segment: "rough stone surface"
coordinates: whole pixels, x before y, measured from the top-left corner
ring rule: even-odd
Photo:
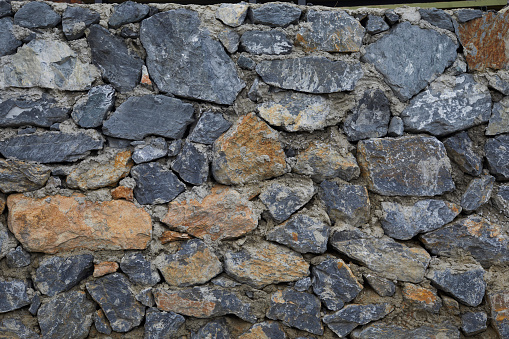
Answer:
[[[96,330],[100,333],[107,334],[111,334],[112,330],[104,313],[101,308],[100,310],[95,311],[94,314],[94,323]]]
[[[224,3],[217,9],[215,13],[215,17],[226,25],[233,27],[237,27],[243,24],[247,15],[249,7],[247,4],[243,3],[234,4]]]
[[[118,263],[109,261],[105,261],[94,265],[94,269],[93,276],[95,278],[103,276],[107,274],[116,272],[117,271],[119,267]]]
[[[147,66],[152,79],[161,91],[179,96],[222,104],[232,104],[240,91],[246,85],[239,78],[233,62],[228,56],[219,42],[212,39],[208,31],[200,29],[200,21],[197,12],[184,9],[179,9],[159,13],[143,21],[141,25],[140,38],[147,53]],[[248,5],[224,4],[221,6],[244,6],[247,12]]]
[[[152,292],[152,288],[150,287],[142,290],[138,293],[135,296],[136,300],[140,302],[143,306],[151,307],[155,305],[155,303]]]
[[[36,28],[52,28],[57,26],[61,22],[61,18],[47,3],[41,2],[27,2],[22,8],[18,10],[14,16],[14,23],[20,26],[33,29]]]
[[[456,16],[459,23],[464,23],[475,19],[480,18],[484,15],[482,10],[466,9],[460,9],[455,11]]]
[[[251,8],[248,13],[249,18],[253,24],[260,24],[267,25],[273,27],[285,27],[291,24],[297,23],[302,13],[301,9],[286,3],[268,3],[256,8]]]
[[[125,24],[132,23],[140,21],[146,17],[149,13],[149,6],[147,5],[130,1],[126,1],[115,7],[108,21],[108,25],[114,28],[118,28]]]
[[[171,312],[162,312],[154,308],[149,308],[146,313],[146,318],[144,327],[145,331],[144,338],[149,339],[163,339],[172,337],[176,335],[178,330],[182,326],[186,319],[182,316]]]
[[[454,32],[454,28],[452,20],[450,15],[440,9],[434,8],[427,9],[418,9],[421,16],[421,19],[425,20],[434,25],[440,28],[448,30]]]
[[[320,197],[327,209],[327,212],[332,220],[336,223],[345,222],[354,226],[359,226],[369,221],[370,213],[370,202],[367,190],[365,186],[348,184],[340,185],[331,181],[323,181],[320,185]]]
[[[232,30],[229,29],[221,31],[218,35],[218,38],[224,47],[229,53],[233,53],[237,52],[239,45],[240,41],[240,37],[238,33]]]
[[[7,266],[11,268],[19,268],[28,266],[31,262],[31,259],[30,254],[23,249],[22,246],[19,246],[14,249],[10,251],[5,255],[6,259]]]
[[[447,324],[443,325],[438,324],[434,327],[430,326],[423,326],[412,329],[410,329],[394,325],[381,323],[377,323],[365,327],[360,331],[355,330],[352,334],[352,339],[368,339],[372,338],[389,339],[421,338],[443,338],[460,339],[460,333],[457,328]]]
[[[102,86],[93,87],[88,93],[87,97],[75,105],[71,114],[72,117],[79,126],[85,128],[93,128],[101,126],[106,115],[114,106],[115,96],[115,91],[113,87],[109,85],[104,85]]]
[[[400,100],[408,100],[423,89],[438,75],[454,62],[457,54],[456,50],[457,46],[450,38],[433,30],[419,28],[406,21],[394,27],[391,32],[367,47],[362,60],[373,64],[378,71],[383,75],[385,80]],[[412,64],[408,64],[408,60],[412,60]]]
[[[147,162],[161,158],[166,156],[168,152],[168,146],[164,138],[156,138],[143,145],[136,146],[132,156],[133,161],[137,164]]]
[[[13,19],[9,17],[5,17],[0,19],[0,57],[1,57],[15,53],[18,47],[19,47],[23,44],[22,41],[18,40],[13,33]]]
[[[312,281],[310,277],[306,277],[301,279],[294,283],[294,289],[301,292],[309,291],[308,290],[312,285]]]
[[[377,34],[386,31],[390,28],[389,26],[382,17],[374,15],[368,15],[368,19],[366,23],[366,31],[370,34]]]
[[[505,95],[509,95],[509,72],[506,70],[500,70],[502,71],[492,72],[487,72],[486,77],[488,81],[488,85],[489,87],[498,91]]]
[[[7,227],[2,223],[0,223],[0,258],[3,258],[9,253],[16,248],[17,244],[18,244],[16,238],[9,231]]]
[[[18,127],[28,125],[42,127],[49,127],[57,122],[61,122],[68,119],[70,109],[60,106],[54,99],[54,98],[44,94],[40,100],[27,100],[22,98],[16,99],[9,99],[0,103],[0,127]]]
[[[503,134],[487,140],[484,148],[489,170],[492,175],[496,177],[497,180],[504,181],[509,181],[509,134]]]
[[[436,291],[422,287],[413,284],[405,283],[403,286],[402,293],[403,299],[414,307],[433,313],[439,313],[440,308],[442,307],[442,303],[441,299],[437,295]]]
[[[62,17],[62,29],[65,36],[69,40],[73,40],[81,38],[85,36],[85,31],[90,25],[94,24],[98,24],[100,20],[100,14],[96,12],[86,8],[80,7],[74,7],[68,6],[65,10]]]
[[[457,164],[462,171],[474,176],[479,176],[482,171],[482,157],[477,154],[474,150],[473,142],[466,132],[461,132],[444,140],[443,143],[447,151],[448,156]]]
[[[8,16],[12,15],[12,9],[10,1],[2,0],[0,2],[0,18],[5,17],[3,16]]]
[[[8,338],[32,339],[38,339],[41,337],[23,324],[23,322],[18,319],[4,318],[0,323],[0,332]]]
[[[240,44],[244,51],[252,54],[261,55],[259,54],[278,55],[289,54],[292,50],[292,43],[287,37],[285,33],[278,31],[269,31],[251,30],[253,31],[248,31],[243,34],[240,39]]]
[[[393,9],[385,11],[385,17],[391,26],[392,25],[393,25],[399,21],[400,17]]]
[[[13,194],[8,197],[7,203],[9,210],[8,222],[9,228],[27,250],[35,252],[54,253],[76,249],[102,250],[136,249],[144,249],[151,238],[152,227],[150,215],[130,202],[120,200],[107,201],[102,203],[86,201],[83,196],[64,197],[60,195],[39,199],[25,197],[21,194]]]
[[[388,295],[388,297],[393,296],[396,290],[396,286],[394,283],[387,279],[382,278],[372,274],[364,274],[363,276],[366,280],[369,285],[373,288],[377,294],[383,297]]]
[[[238,339],[285,339],[286,335],[282,328],[277,322],[268,321],[253,325],[251,328],[238,337]]]
[[[509,320],[507,316],[509,309],[509,291],[505,290],[499,291],[491,291],[487,293],[488,304],[491,310],[491,323],[497,333],[501,338],[505,338],[509,336]]]
[[[461,206],[465,212],[472,212],[488,202],[491,197],[492,192],[495,181],[494,177],[490,175],[484,175],[479,178],[476,178],[471,181],[468,186],[461,198]]]
[[[444,145],[434,137],[420,136],[406,136],[398,138],[371,139],[359,142],[357,148],[357,159],[363,176],[367,178],[369,189],[379,194],[391,196],[397,195],[402,196],[431,196],[438,195],[451,191],[455,188],[451,172],[451,166]]]
[[[493,194],[492,199],[494,206],[500,210],[506,217],[509,217],[509,185],[502,185],[498,187],[497,191]]]
[[[26,192],[36,190],[44,186],[46,183],[50,176],[51,170],[45,166],[29,162],[12,159],[0,159],[0,189],[3,193],[22,192]]]
[[[134,166],[131,171],[131,175],[136,181],[136,186],[134,189],[134,195],[139,204],[159,204],[168,202],[174,199],[185,190],[185,186],[172,171],[166,169],[156,162],[152,162]]]
[[[237,63],[237,64],[240,68],[248,70],[254,70],[256,67],[256,62],[250,58],[244,55],[242,55],[238,58]]]
[[[14,280],[7,281],[2,279],[0,282],[0,313],[3,313],[15,310],[30,304],[30,299],[27,293],[28,286],[26,282],[22,280]]]
[[[369,305],[351,304],[344,307],[344,308],[333,314],[327,315],[323,318],[324,323],[335,333],[341,338],[346,337],[353,329],[359,325],[364,325],[370,322],[381,319],[391,312],[395,308],[387,303],[383,303],[381,304],[367,304]]]
[[[462,324],[461,329],[465,335],[470,336],[483,332],[487,329],[487,314],[484,312],[467,312],[461,316]]]
[[[391,118],[387,132],[387,135],[391,137],[398,137],[403,135],[404,131],[404,125],[403,120],[399,117],[395,117],[397,116]]]
[[[485,134],[490,136],[509,132],[509,98],[505,98],[500,101],[496,103],[494,103],[491,116]]]
[[[203,148],[187,141],[183,146],[175,161],[172,165],[172,169],[177,173],[181,179],[190,184],[196,185],[200,185],[206,182],[209,174],[209,162],[207,154],[206,155],[207,148]]]
[[[150,261],[146,260],[144,256],[140,253],[132,253],[124,255],[120,263],[120,267],[123,273],[127,275],[129,279],[132,283],[144,285],[148,285],[152,286],[156,284],[161,280],[159,274],[155,268],[153,268]]]
[[[160,240],[162,244],[170,243],[171,242],[183,240],[187,240],[191,239],[191,236],[187,234],[171,231],[166,231],[165,230],[159,239]]]
[[[205,112],[200,118],[194,128],[191,132],[187,139],[190,141],[209,145],[214,143],[214,141],[231,127],[232,123],[223,118],[222,114],[217,114],[210,112]]]
[[[224,319],[218,319],[220,320],[215,320],[208,323],[199,329],[199,331],[191,334],[191,339],[211,338],[218,339],[228,339],[232,338],[232,337]]]

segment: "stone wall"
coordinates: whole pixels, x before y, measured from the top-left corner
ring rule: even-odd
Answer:
[[[168,4],[74,5],[0,0],[0,198],[0,338],[47,338],[392,338],[509,338],[509,81],[508,64],[509,14],[473,10],[365,9],[354,11],[286,4],[190,6]]]

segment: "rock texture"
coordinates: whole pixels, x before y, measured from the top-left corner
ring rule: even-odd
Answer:
[[[36,190],[44,186],[49,178],[51,171],[48,167],[34,163],[11,159],[0,159],[0,189],[3,193],[22,192],[26,192]]]
[[[240,45],[245,51],[251,54],[257,54],[280,55],[289,54],[292,50],[292,44],[285,34],[279,31],[264,31],[254,30],[245,32],[240,39]]]
[[[488,167],[492,175],[499,180],[504,181],[509,180],[509,149],[507,146],[509,142],[509,134],[503,134],[487,140],[485,144],[485,155],[488,163]]]
[[[114,88],[109,85],[105,85],[101,86],[93,87],[88,93],[86,98],[75,105],[71,115],[75,122],[80,126],[86,128],[93,128],[101,126],[107,114],[114,106],[115,92]]]
[[[256,8],[250,8],[248,15],[252,23],[256,24],[260,24],[267,25],[273,27],[285,27],[289,25],[298,21],[302,13],[301,9],[286,3],[268,3]]]
[[[65,121],[68,117],[69,113],[69,109],[58,104],[53,97],[44,94],[39,100],[27,100],[23,98],[6,100],[0,103],[0,127],[18,127],[28,125],[42,127],[49,127],[55,123]]]
[[[132,168],[132,176],[136,181],[136,186],[134,189],[134,195],[139,204],[154,204],[165,203],[173,200],[181,193],[185,190],[185,186],[172,171],[166,169],[156,162],[151,162],[138,165]]]

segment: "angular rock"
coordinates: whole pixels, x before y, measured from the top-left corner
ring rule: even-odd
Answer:
[[[145,306],[141,305],[134,297],[130,291],[130,285],[127,279],[124,275],[118,273],[114,273],[97,279],[86,284],[87,290],[92,297],[101,307],[109,321],[113,331],[118,332],[127,332],[140,324],[145,313]]]
[[[47,3],[41,2],[28,2],[22,7],[18,10],[14,16],[14,24],[19,26],[33,29],[36,28],[52,28],[57,26],[61,22],[61,18]]]
[[[128,92],[133,90],[135,86],[139,83],[141,75],[141,69],[143,62],[135,53],[129,50],[122,38],[113,35],[109,30],[99,25],[95,24],[89,27],[90,32],[86,38],[90,46],[92,54],[92,61],[101,71],[103,79],[111,84],[118,92]]]
[[[495,207],[499,209],[499,211],[505,215],[507,217],[509,217],[509,185],[500,185],[494,195],[492,196],[492,200]]]
[[[296,43],[302,46],[304,50],[308,52],[315,51],[338,52],[356,52],[360,50],[365,31],[360,22],[342,10],[338,11],[323,11],[309,10],[306,16],[307,26],[300,29],[296,37]]]
[[[478,9],[477,10],[471,9],[460,9],[455,11],[456,16],[459,23],[464,23],[475,19],[480,18],[483,16],[483,11]]]
[[[119,106],[110,118],[103,123],[103,131],[106,135],[118,138],[134,140],[140,140],[149,135],[158,135],[163,137],[177,139],[181,138],[184,134],[188,125],[193,121],[192,117],[194,110],[193,106],[178,99],[162,95],[146,95],[139,97],[131,97]]]
[[[0,332],[7,338],[33,339],[38,339],[41,337],[24,325],[22,321],[17,319],[5,318],[0,322]],[[1,6],[2,1],[0,1]]]
[[[111,334],[112,330],[104,313],[101,308],[100,310],[95,311],[94,314],[94,323],[96,330],[100,333],[107,334]]]
[[[237,61],[237,64],[240,68],[248,70],[254,70],[256,66],[256,62],[254,61],[250,58],[243,55],[240,55],[240,56]]]
[[[402,240],[408,240],[413,238],[416,234],[429,232],[439,228],[450,222],[461,212],[462,208],[456,204],[440,200],[429,199],[419,201],[410,207],[393,202],[381,202],[382,208],[384,214],[381,220],[382,227],[387,235],[395,239]]]
[[[237,27],[243,24],[246,17],[249,6],[243,2],[236,4],[222,3],[215,13],[215,17],[221,21],[226,25],[233,27]]]
[[[229,53],[233,53],[237,52],[240,41],[240,37],[238,33],[232,30],[228,29],[229,30],[224,30],[218,33],[217,37],[224,47]]]
[[[242,284],[238,283],[224,275],[221,275],[211,280],[212,284],[216,285],[217,286],[228,288],[239,286]]]
[[[343,260],[339,259],[329,258],[317,265],[312,267],[312,281],[313,291],[321,300],[329,310],[336,311],[341,310],[346,303],[354,299],[363,288],[363,286],[357,280],[350,269]]]
[[[180,152],[175,161],[172,165],[172,169],[179,174],[179,177],[189,184],[200,185],[206,182],[209,174],[209,162],[207,154],[207,148],[189,142],[185,142]]]
[[[244,283],[251,285],[256,288],[260,288],[270,284],[295,281],[309,275],[309,264],[303,260],[301,255],[283,246],[277,245],[267,242],[260,242],[253,246],[245,245],[239,252],[227,252],[224,257],[225,272],[238,281]]]
[[[13,268],[19,268],[28,266],[31,262],[31,259],[30,254],[23,249],[22,246],[17,247],[6,254],[6,262],[8,267]]]
[[[149,13],[149,6],[147,5],[130,1],[127,1],[122,3],[115,7],[108,21],[108,25],[114,28],[118,28],[125,24],[138,22],[145,18]]]
[[[355,330],[351,336],[354,339],[370,339],[374,338],[381,339],[394,339],[417,338],[436,338],[459,339],[461,334],[457,328],[447,324],[432,326],[423,326],[413,329],[409,329],[394,325],[381,323],[376,323],[365,327],[361,330]]]
[[[381,137],[385,136],[387,134],[389,122],[391,117],[390,103],[384,93],[380,89],[368,90],[364,92],[363,96],[358,102],[351,115],[349,115],[345,118],[343,129],[346,134],[349,141],[357,141],[363,139]]]
[[[491,323],[493,327],[497,333],[501,338],[507,338],[509,335],[509,320],[507,315],[509,312],[509,291],[505,290],[500,291],[492,291],[488,292],[487,297],[488,304],[491,310]]]
[[[164,231],[159,239],[163,245],[167,243],[174,242],[174,241],[187,240],[191,239],[191,236],[187,234],[171,231]]]
[[[21,98],[17,99],[9,99],[0,103],[0,127],[18,127],[28,125],[42,127],[49,127],[57,122],[61,122],[69,118],[69,108],[62,107],[51,97],[47,95],[43,95],[41,99],[32,101]]]
[[[2,279],[0,282],[0,313],[3,313],[12,311],[28,305],[30,304],[30,299],[27,293],[28,286],[26,282],[22,280],[14,280],[7,281]]]
[[[402,293],[403,299],[415,307],[433,313],[439,313],[440,308],[442,307],[442,303],[441,299],[437,295],[436,291],[422,287],[413,284],[405,283],[403,286]]]
[[[132,253],[124,255],[120,263],[120,267],[123,273],[127,275],[132,283],[144,285],[148,285],[152,286],[156,284],[161,280],[159,274],[156,269],[151,267],[152,266],[150,261],[146,260],[142,253]]]
[[[498,91],[505,95],[509,95],[509,72],[506,70],[499,70],[501,71],[493,72],[487,72],[486,74],[486,78],[488,81],[488,85],[489,87]],[[504,102],[504,99],[500,100]]]
[[[347,184],[339,185],[334,182],[325,180],[320,185],[320,197],[327,209],[329,216],[334,223],[345,222],[354,226],[359,226],[369,221],[370,217],[370,202],[367,190],[364,186]]]
[[[129,202],[121,200],[113,200],[100,203],[87,201],[80,195],[66,197],[59,195],[38,199],[26,197],[21,194],[14,194],[9,196],[7,203],[9,211],[8,224],[10,229],[26,250],[33,252],[55,253],[77,249],[101,250],[144,249],[151,238],[152,228],[151,218],[148,213]]]
[[[88,93],[87,97],[77,103],[74,107],[71,115],[74,120],[80,127],[87,128],[93,128],[101,126],[106,115],[114,106],[115,96],[115,89],[110,85],[104,85],[102,86],[93,87]]]
[[[433,25],[438,27],[444,29],[454,32],[454,28],[452,20],[450,15],[440,9],[434,8],[427,9],[418,9],[422,19],[427,21]]]
[[[213,102],[219,104],[232,105],[238,94],[245,86],[244,82],[239,78],[233,62],[224,50],[220,42],[212,39],[209,32],[200,28],[201,22],[196,12],[185,9],[179,9],[159,13],[143,21],[141,25],[140,36],[141,41],[147,53],[146,63],[151,77],[154,82],[161,91],[183,97]],[[248,5],[239,4],[222,4],[227,7],[243,6],[247,12]]]
[[[155,304],[152,292],[152,288],[150,287],[140,291],[139,293],[135,295],[136,300],[137,300],[143,305],[148,307],[152,307]]]
[[[136,186],[134,189],[134,195],[139,204],[159,204],[168,202],[173,200],[181,193],[185,191],[185,186],[172,171],[165,169],[159,163],[151,162],[134,166],[131,171],[131,175],[136,181]]]
[[[370,322],[381,319],[391,312],[395,307],[387,303],[382,303],[380,304],[369,304],[365,305],[355,304],[349,304],[339,311],[333,314],[327,315],[323,318],[324,323],[335,333],[341,338],[345,337],[355,328],[360,325],[364,325]]]
[[[467,312],[461,316],[462,324],[461,329],[465,335],[470,336],[483,332],[487,329],[487,314],[484,312]]]
[[[173,286],[185,287],[205,283],[217,275],[222,272],[222,265],[218,258],[204,242],[198,239],[192,239],[184,243],[175,254],[164,254],[159,257],[157,261],[157,265],[167,283]]]
[[[387,279],[382,278],[372,274],[364,274],[363,276],[369,284],[377,294],[383,297],[388,296],[390,297],[394,295],[396,288],[395,284],[389,280]]]
[[[32,299],[31,302],[31,304],[28,310],[32,315],[36,315],[41,305],[41,302],[39,294],[35,294]]]
[[[113,273],[117,271],[119,267],[118,263],[109,261],[105,261],[98,264],[95,264],[94,267],[93,277],[96,278],[103,276],[107,274]]]
[[[490,135],[488,136],[495,135],[505,133],[509,133],[509,98],[505,98],[498,102],[493,104],[492,114],[489,120],[488,126],[486,129],[485,135]]]
[[[301,292],[306,292],[312,285],[312,281],[310,277],[306,277],[299,280],[294,284],[294,289]]]
[[[222,114],[217,114],[210,112],[205,112],[200,118],[192,131],[188,137],[187,140],[208,145],[213,144],[216,139],[229,129],[233,124],[223,118]]]
[[[172,157],[176,156],[180,152],[182,145],[182,140],[178,139],[179,140],[174,140],[168,143],[168,152],[167,156]]]
[[[161,310],[169,312],[173,312],[188,316],[199,318],[210,318],[229,314],[233,314],[248,322],[255,323],[257,319],[253,313],[253,309],[250,303],[245,299],[234,293],[220,288],[203,286],[178,290],[169,290],[161,288],[156,288],[153,292],[157,307]]]
[[[371,139],[360,141],[357,147],[357,159],[362,173],[367,179],[369,189],[381,195],[394,196],[429,196],[440,195],[446,192],[454,190],[455,186],[452,179],[451,166],[444,146],[437,138],[425,136],[407,136],[398,138]]]
[[[262,78],[265,83],[276,87],[310,93],[320,94],[321,93],[330,93],[353,90],[358,80],[363,76],[363,72],[359,63],[349,63],[342,61],[332,61],[323,57],[310,56],[312,57],[306,57],[286,59],[261,61],[256,67],[256,71]]]
[[[249,18],[253,24],[260,24],[267,25],[273,27],[285,27],[291,24],[297,23],[302,13],[301,9],[286,3],[267,3],[257,8],[250,8],[248,14]]]
[[[509,181],[509,134],[503,134],[492,138],[488,139],[485,144],[485,148],[484,148],[489,170],[491,174],[495,176],[497,180],[504,181]]]
[[[368,46],[364,55],[361,60],[372,63],[381,74],[400,100],[405,101],[411,98],[427,86],[430,81],[440,74],[455,61],[457,54],[457,46],[450,38],[433,30],[420,28],[407,22],[403,22],[392,29],[390,33]],[[412,64],[408,65],[408,60],[412,60]]]
[[[287,172],[286,159],[282,146],[279,140],[279,134],[256,116],[255,114],[251,113],[242,117],[224,134],[215,141],[213,147],[212,172],[214,177],[219,183],[228,185],[235,184],[240,184],[272,178],[279,176]]]
[[[212,338],[217,339],[228,339],[232,338],[232,337],[224,319],[225,318],[220,318],[220,319],[212,321],[201,327],[197,333],[192,333],[191,338],[192,339]]]
[[[388,136],[393,137],[398,137],[403,135],[404,131],[404,125],[403,120],[399,117],[395,116],[391,118],[388,129],[387,134]]]
[[[409,106],[401,113],[405,126],[405,130],[412,132],[427,132],[437,136],[443,136],[458,131],[466,129],[485,122],[489,120],[491,113],[491,96],[487,87],[476,82],[471,74],[465,74],[454,78],[447,76],[443,76],[439,78],[434,82],[423,92],[414,97],[410,102]]]
[[[4,17],[5,16],[11,16],[12,14],[12,9],[10,1],[4,0],[0,0],[0,18]]]
[[[65,10],[63,14],[62,21],[62,29],[65,36],[68,40],[73,40],[81,38],[85,36],[85,31],[90,25],[94,24],[98,24],[100,20],[100,14],[87,8],[81,7],[72,7],[68,6]]]
[[[468,136],[467,132],[461,132],[444,140],[443,143],[447,151],[448,156],[457,164],[462,171],[474,176],[479,176],[482,171],[482,157],[477,154],[474,151],[473,141]]]
[[[465,212],[472,212],[474,211],[489,201],[493,188],[495,182],[495,178],[490,175],[484,175],[479,178],[473,179],[469,184],[461,199],[461,206]]]
[[[36,190],[44,186],[49,178],[51,173],[51,169],[45,166],[33,163],[12,159],[0,159],[0,189],[3,193],[22,192],[26,192]]]
[[[2,223],[0,223],[0,259],[4,258],[9,253],[16,248],[17,244],[18,244],[16,239],[9,231],[6,226]]]
[[[133,161],[137,164],[147,162],[161,158],[166,156],[168,152],[168,146],[164,138],[154,138],[150,142],[143,145],[137,146],[134,151],[132,157]]]
[[[171,312],[162,312],[154,308],[149,308],[146,313],[146,318],[144,328],[145,330],[145,334],[144,338],[149,339],[161,339],[170,338],[176,335],[178,330],[182,326],[185,321],[184,317],[178,314]]]
[[[400,18],[398,14],[393,10],[392,9],[390,10],[385,11],[385,17],[391,26],[398,22]]]
[[[237,338],[239,339],[285,339],[286,335],[282,328],[277,322],[267,321],[268,322],[259,323],[254,325],[244,333]]]
[[[9,17],[5,17],[0,19],[0,57],[1,57],[15,53],[18,47],[19,47],[24,43],[17,39],[13,33],[13,19]]]
[[[296,157],[296,162],[292,169],[293,172],[300,174],[309,176],[314,180],[320,182],[326,179],[330,179],[338,177],[344,180],[349,181],[358,177],[360,173],[360,169],[354,156],[350,153],[345,154],[337,149],[332,144],[316,141],[312,141],[305,150],[299,152]]]
[[[374,15],[368,15],[368,19],[366,23],[366,31],[370,34],[377,34],[386,31],[390,28],[389,26],[382,17]]]
[[[253,31],[248,31],[243,34],[240,39],[240,44],[243,49],[244,50],[249,53],[259,55],[263,54],[274,55],[282,55],[291,53],[292,49],[292,44],[284,32],[273,30],[269,31],[251,30]]]
[[[280,290],[271,295],[269,310],[267,312],[267,317],[274,320],[281,320],[285,325],[309,332],[318,335],[323,335],[323,328],[320,321],[320,302],[317,297],[311,294],[303,292],[299,292],[292,289],[287,289],[283,291]]]

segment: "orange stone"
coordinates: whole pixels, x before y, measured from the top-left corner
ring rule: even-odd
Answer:
[[[39,199],[30,198],[20,194],[16,194],[8,196],[7,203],[9,212],[8,217],[8,227],[15,236],[28,251],[49,253],[50,254],[78,249],[99,250],[145,249],[151,239],[152,231],[151,217],[146,211],[129,202],[121,200],[115,200],[103,202],[96,202],[86,201],[83,195],[75,195],[71,197],[66,197],[58,195]]]
[[[205,299],[193,298],[195,296],[186,297],[178,291],[169,291],[161,289],[154,289],[153,293],[156,304],[159,309],[168,312],[174,312],[189,316],[200,318],[205,318],[213,316],[216,303]]]
[[[275,322],[270,321],[265,323],[259,323],[254,325],[248,330],[237,338],[240,339],[271,339],[275,337],[271,335],[274,332],[285,335],[279,324]]]
[[[183,240],[187,240],[191,239],[191,235],[190,237],[189,234],[176,232],[172,231],[166,231],[165,230],[159,239],[163,245],[164,244],[171,242]]]
[[[240,118],[229,130],[215,141],[213,149],[212,171],[215,179],[222,184],[240,184],[268,179],[274,177],[280,176],[287,172],[286,157],[282,146],[279,140],[279,134],[256,116],[253,112]]]
[[[438,313],[442,305],[442,301],[441,300],[434,291],[421,287],[417,285],[406,283],[403,287],[402,294],[404,299],[408,301],[412,304],[418,307],[434,313]]]
[[[117,187],[111,191],[112,198],[117,200],[119,199],[123,199],[129,201],[134,201],[133,189],[125,186],[119,186]]]
[[[252,204],[248,200],[235,190],[221,185],[216,185],[211,189],[211,193],[205,197],[200,201],[192,199],[179,201],[174,201],[169,204],[168,213],[162,220],[162,222],[181,231],[202,239],[209,238],[213,241],[224,239],[239,237],[256,228],[258,224],[258,215],[252,210]]]
[[[119,267],[118,263],[114,262],[105,261],[98,264],[95,264],[94,267],[93,277],[100,277],[110,273],[113,273],[117,271]]]
[[[505,338],[505,336],[509,327],[509,290],[502,290],[504,291],[490,292],[487,295],[487,299],[491,310],[491,314],[492,324],[498,334],[501,338]]]

